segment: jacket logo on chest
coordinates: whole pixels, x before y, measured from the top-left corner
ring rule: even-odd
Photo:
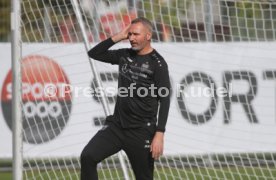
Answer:
[[[146,64],[142,64],[142,66],[140,67],[147,69],[149,68],[149,64],[147,62]]]
[[[125,73],[127,73],[129,71],[128,64],[123,64],[122,68],[122,72]]]

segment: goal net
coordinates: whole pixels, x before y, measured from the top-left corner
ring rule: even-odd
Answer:
[[[118,67],[94,61],[96,70],[101,83],[97,81],[91,70],[91,62],[87,55],[87,50],[83,42],[88,41],[88,48],[118,32],[137,16],[148,17],[154,25],[153,45],[168,63],[172,86],[171,106],[166,129],[164,155],[155,162],[155,179],[273,179],[276,175],[276,95],[275,91],[276,65],[275,57],[276,42],[276,2],[267,0],[258,1],[240,0],[121,0],[78,0],[77,7],[69,0],[21,0],[22,60],[22,97],[23,127],[23,165],[24,179],[80,179],[80,164],[79,157],[82,150],[104,122],[106,114],[98,95],[94,90],[101,84],[105,88],[117,88]],[[121,162],[117,154],[99,163],[98,170],[100,179],[125,179]],[[2,100],[2,107],[11,108],[9,92],[11,79],[10,72],[5,79],[7,85],[2,92],[6,105]],[[108,107],[112,114],[116,99],[116,93],[109,93],[106,98]],[[128,169],[127,173],[130,179],[135,179],[128,159],[122,151],[123,161]],[[128,41],[115,44],[114,48],[130,47]],[[11,118],[11,111],[6,110],[5,118]],[[76,13],[76,9],[80,11],[80,17]]]

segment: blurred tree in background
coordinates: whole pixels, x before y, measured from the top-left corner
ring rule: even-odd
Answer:
[[[139,14],[146,17],[152,21],[155,21],[164,23],[175,27],[181,28],[181,25],[179,21],[179,17],[182,17],[186,15],[186,10],[188,6],[189,8],[190,1],[176,0],[167,1],[161,0],[144,0],[140,2],[139,8],[140,12]]]
[[[275,40],[276,34],[275,28],[276,26],[276,5],[274,1],[268,0],[254,0],[250,1],[246,0],[240,1],[230,1],[226,0],[223,4],[223,8],[225,20],[230,24],[232,40],[235,41],[256,41],[271,40]]]
[[[11,0],[0,0],[0,32],[0,42],[4,42],[9,41],[10,37],[10,17],[11,7]]]
[[[156,0],[144,0],[139,2],[138,9],[138,16],[143,16],[147,18],[153,22],[154,24],[155,32],[156,36],[152,39],[164,40],[164,33],[166,33],[166,27],[170,33],[174,33],[176,30],[176,32],[180,32],[182,27],[182,23],[181,19],[187,15],[187,9],[189,6],[191,1],[189,0]],[[197,1],[199,0],[195,0],[193,1]]]
[[[213,34],[215,41],[267,41],[276,39],[276,4],[275,0],[240,0],[236,1],[230,0],[210,0],[214,5],[220,9],[214,16],[219,17],[220,21],[213,23]],[[178,41],[182,42],[191,41],[205,41],[206,37],[205,22],[200,22],[196,19],[198,14],[204,14],[204,8],[203,4],[209,1],[205,0],[126,0],[130,8],[134,8],[138,16],[144,16],[150,19],[154,23],[155,40],[160,41]],[[22,40],[30,42],[80,42],[81,40],[78,30],[78,25],[75,21],[70,0],[20,0],[22,5],[22,19],[21,23],[22,27]],[[0,41],[5,42],[10,41],[10,22],[11,0],[0,0]],[[106,2],[121,2],[125,0],[90,0],[95,3]],[[93,26],[93,22],[97,22],[99,19],[91,19],[100,17],[95,16],[86,20]],[[188,13],[192,14],[192,18],[188,19]],[[197,5],[202,8],[197,9],[193,9]],[[47,7],[52,7],[48,11]],[[67,41],[63,40],[67,37]]]

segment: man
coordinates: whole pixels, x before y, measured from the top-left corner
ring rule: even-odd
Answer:
[[[118,93],[114,114],[106,118],[106,126],[100,130],[96,134],[85,147],[81,155],[81,180],[94,180],[98,179],[97,170],[97,163],[121,150],[124,150],[129,159],[137,180],[153,180],[154,160],[160,157],[163,152],[165,127],[167,120],[170,103],[170,84],[167,64],[162,57],[156,50],[151,47],[152,27],[151,22],[145,18],[141,17],[132,21],[130,25],[120,32],[110,38],[103,41],[90,50],[87,54],[92,58],[104,62],[119,65],[119,69],[118,88],[124,88],[130,91],[128,95]],[[131,48],[112,50],[108,50],[112,45],[126,39],[130,40]]]

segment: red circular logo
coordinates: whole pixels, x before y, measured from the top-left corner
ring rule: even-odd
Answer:
[[[51,59],[45,56],[35,55],[25,57],[22,61],[22,104],[23,136],[23,140],[28,143],[37,144],[48,142],[58,136],[67,124],[71,110],[71,104],[72,106],[70,87],[69,81],[65,73],[59,65]],[[12,128],[12,73],[10,69],[5,79],[1,94],[2,106],[4,117],[10,129]]]

